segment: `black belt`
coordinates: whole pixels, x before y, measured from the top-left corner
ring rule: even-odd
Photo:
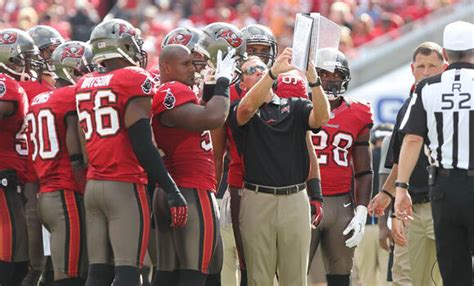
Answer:
[[[245,182],[244,185],[245,188],[253,191],[258,192],[277,195],[288,195],[296,193],[305,189],[307,184],[303,184],[305,183],[290,186],[280,187],[271,187],[259,185],[257,185]]]
[[[456,169],[450,169],[438,168],[437,170],[437,174],[440,176],[448,176],[457,174],[461,175],[474,176],[474,170]]]

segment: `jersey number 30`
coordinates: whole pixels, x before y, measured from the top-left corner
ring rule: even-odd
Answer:
[[[115,104],[117,101],[117,95],[110,90],[100,90],[93,96],[91,92],[80,93],[76,95],[77,109],[80,123],[85,135],[85,139],[88,140],[91,138],[94,131],[101,137],[105,137],[115,135],[120,128],[119,121],[119,116],[117,110],[106,104]],[[82,108],[80,104],[87,104],[93,101],[93,108]]]

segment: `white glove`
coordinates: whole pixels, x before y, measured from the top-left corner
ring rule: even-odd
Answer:
[[[351,248],[357,246],[360,242],[363,236],[367,217],[367,211],[368,213],[367,207],[359,204],[356,208],[354,217],[343,232],[343,235],[346,235],[353,231],[353,233],[351,237],[345,241],[347,247]]]
[[[215,78],[216,80],[222,77],[226,78],[230,81],[232,81],[235,69],[236,61],[234,57],[236,50],[234,49],[229,48],[227,54],[223,59],[222,56],[222,51],[218,49],[217,56],[217,65],[215,73]]]

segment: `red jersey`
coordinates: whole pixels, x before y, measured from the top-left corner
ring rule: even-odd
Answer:
[[[243,168],[241,163],[241,159],[238,153],[236,145],[233,139],[231,130],[226,122],[225,126],[226,130],[226,134],[229,144],[229,149],[230,159],[228,167],[228,172],[227,181],[229,185],[233,187],[240,188],[243,186]],[[246,93],[246,91],[242,90],[238,84],[230,85],[230,103],[234,102],[238,100],[241,100]]]
[[[273,88],[274,91],[279,97],[284,98],[299,97],[308,98],[305,84],[302,78],[291,74],[280,74]],[[228,174],[228,184],[233,187],[240,188],[243,186],[243,167],[241,163],[241,159],[239,155],[230,129],[226,123],[226,132],[229,143],[229,148],[230,158]],[[246,93],[246,91],[242,90],[238,84],[235,84],[230,87],[230,101],[233,102],[237,100],[241,100]]]
[[[30,108],[27,117],[29,148],[32,157],[34,169],[39,179],[41,193],[59,190],[79,191],[74,178],[68,152],[66,146],[66,133],[67,131],[66,118],[71,113],[76,114],[75,91],[75,86],[67,86],[43,93],[39,94],[30,101]]]
[[[45,81],[40,82],[36,81],[21,81],[20,84],[26,92],[28,98],[28,102],[32,101],[34,97],[41,93],[50,91],[55,88],[51,86]],[[35,172],[31,156],[33,155],[29,149],[29,153],[27,158],[25,158],[26,162],[26,172],[25,174],[26,178],[26,182],[37,182],[37,175]]]
[[[32,99],[36,96],[41,93],[50,91],[54,89],[54,87],[49,85],[46,81],[42,81],[41,83],[38,81],[21,81],[20,84],[22,86],[26,93],[29,101],[31,102]]]
[[[352,163],[352,153],[354,144],[359,136],[367,133],[373,124],[372,113],[369,105],[364,103],[354,101],[345,98],[340,106],[332,110],[330,119],[317,134],[313,134],[313,143],[315,147],[318,159],[321,174],[322,194],[325,196],[344,194],[350,192],[351,188],[353,170]]]
[[[139,163],[133,150],[125,124],[125,113],[128,102],[137,97],[152,97],[155,90],[153,80],[148,72],[138,67],[126,67],[106,73],[95,72],[82,77],[78,82],[76,88],[76,104],[80,123],[85,135],[87,152],[89,160],[87,179],[118,181],[147,184],[147,175]]]
[[[212,144],[209,131],[197,132],[179,128],[171,128],[163,126],[159,120],[160,114],[167,111],[189,103],[198,105],[198,98],[190,87],[178,82],[166,82],[159,88],[153,100],[152,113],[152,125],[156,144],[165,154],[163,158],[166,165],[167,169],[179,187],[209,190],[216,191],[216,186],[214,157],[212,149]]]
[[[22,181],[25,181],[26,168],[24,158],[28,155],[28,151],[26,143],[25,124],[25,117],[28,111],[28,100],[25,92],[15,79],[5,74],[0,74],[0,102],[13,102],[16,106],[16,110],[14,114],[5,118],[0,120],[0,170],[15,170]]]

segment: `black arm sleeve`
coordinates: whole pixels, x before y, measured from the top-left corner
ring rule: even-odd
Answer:
[[[153,145],[151,135],[151,127],[148,119],[143,118],[134,123],[134,124],[127,129],[133,150],[140,164],[146,171],[150,177],[154,178],[165,192],[169,193],[177,190],[178,188],[166,169],[157,148]]]

